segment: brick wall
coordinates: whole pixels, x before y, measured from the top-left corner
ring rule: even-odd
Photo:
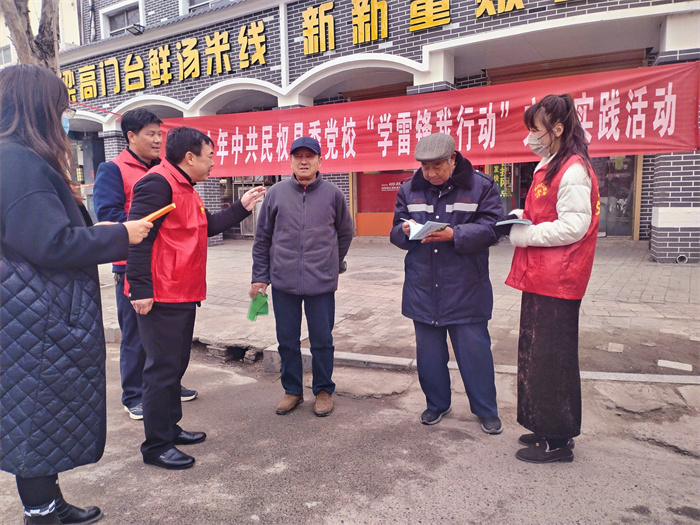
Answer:
[[[395,0],[387,1],[389,16],[388,38],[353,46],[352,1],[336,1],[334,7],[330,12],[334,17],[336,50],[312,55],[303,55],[302,12],[312,6],[317,7],[321,2],[300,1],[288,3],[288,22],[290,69],[290,81],[294,81],[312,68],[332,59],[362,52],[375,52],[388,53],[418,61],[422,61],[422,49],[426,44],[437,43],[449,39],[550,20],[580,15],[628,9],[641,6],[657,6],[681,3],[686,3],[691,0],[652,0],[642,3],[637,0],[625,0],[571,1],[564,4],[546,0],[527,1],[525,9],[496,15],[475,18],[478,2],[474,0],[451,0],[451,20],[449,24],[414,32],[409,32],[409,17],[411,0]]]
[[[194,187],[201,197],[205,207],[208,210],[212,213],[215,213],[221,210],[222,194],[221,185],[218,178],[210,178],[205,182],[200,182]],[[220,245],[223,241],[223,234],[219,234],[208,238],[208,246]]]
[[[323,173],[323,178],[328,181],[331,182],[341,189],[346,198],[346,202],[350,207],[350,175],[347,173]]]
[[[465,89],[469,88],[486,86],[488,83],[488,78],[486,74],[482,72],[481,74],[471,76],[458,79],[455,79],[455,89]]]
[[[652,155],[643,156],[642,176],[640,220],[639,239],[649,239],[651,232],[652,211],[653,203],[653,189],[654,177],[655,157]]]
[[[676,153],[655,155],[654,162],[653,203],[655,208],[700,208],[700,153]],[[679,255],[687,257],[687,262],[695,263],[700,261],[700,224],[693,227],[652,227],[651,234],[651,254],[653,259],[659,262],[675,262]]]
[[[105,159],[108,161],[116,157],[127,145],[127,143],[121,131],[109,131],[105,132],[100,132],[99,137],[104,139]]]
[[[227,79],[236,77],[253,78],[281,86],[281,58],[279,26],[279,9],[273,8],[252,15],[231,19],[193,31],[174,35],[161,42],[135,45],[134,37],[129,34],[114,38],[124,41],[123,50],[72,62],[61,59],[61,71],[71,70],[75,74],[76,84],[77,100],[101,108],[113,108],[141,94],[152,94],[170,97],[186,103],[190,101],[208,87]],[[264,21],[267,41],[266,64],[262,65],[256,63],[245,69],[239,69],[238,48],[237,38],[240,27],[260,20]],[[100,77],[100,62],[109,58],[116,58],[119,63],[121,93],[113,94],[116,83],[112,66],[105,67],[105,72],[107,95],[83,100],[80,95],[79,77],[78,68],[87,65],[96,65],[98,94],[101,88]],[[228,31],[232,51],[228,54],[232,71],[219,74],[206,75],[209,56],[205,54],[207,35],[211,38],[216,31]],[[180,80],[176,43],[184,39],[193,37],[198,39],[197,47],[200,57],[200,77]],[[170,55],[169,60],[171,64],[170,71],[172,78],[167,85],[152,86],[149,65],[149,50],[169,43]],[[143,62],[145,89],[127,91],[125,76],[126,56],[133,53],[132,65],[139,56]],[[222,9],[222,17],[228,12]],[[251,48],[251,56],[256,49]]]

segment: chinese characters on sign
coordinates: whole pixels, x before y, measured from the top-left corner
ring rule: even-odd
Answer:
[[[694,150],[698,148],[697,98],[700,90],[700,63],[690,63],[557,78],[555,89],[551,79],[518,83],[518,90],[507,84],[471,89],[276,111],[167,120],[166,126],[188,124],[207,132],[217,146],[216,157],[218,167],[224,170],[233,169],[239,175],[241,168],[248,175],[285,174],[288,170],[288,148],[293,140],[303,135],[312,136],[321,142],[325,169],[332,172],[391,170],[408,168],[415,164],[412,153],[418,140],[431,133],[440,132],[453,135],[457,149],[475,164],[497,164],[537,160],[527,146],[527,131],[521,122],[525,108],[553,90],[572,93],[580,120],[590,139],[590,151],[593,156],[607,156]],[[216,176],[227,176],[226,171],[219,171]]]
[[[149,49],[142,55],[131,53],[121,62],[112,56],[96,64],[83,65],[75,70],[62,70],[61,75],[73,101],[85,101],[114,94],[168,85],[176,78],[178,82],[210,76],[232,73],[237,58],[239,70],[246,70],[255,65],[266,66],[267,40],[264,20],[256,20],[237,28],[234,45],[238,45],[237,49],[232,47],[233,36],[227,31],[218,31],[203,37],[189,37]],[[335,0],[311,6],[302,11],[297,25],[303,38],[303,53],[308,56],[334,50],[336,46],[336,20],[332,11],[336,3],[346,2],[352,5],[351,18],[347,23],[352,27],[353,45],[357,46],[389,38],[389,4],[388,0]],[[412,0],[407,24],[411,32],[450,24],[450,0]],[[522,4],[521,0],[508,0],[505,10],[510,10],[513,3]],[[497,0],[499,6],[505,0]]]
[[[72,101],[77,101],[78,97],[83,101],[120,93],[145,89],[147,84],[146,79],[147,73],[150,87],[170,84],[174,77],[180,82],[190,79],[198,79],[202,76],[201,65],[202,55],[206,60],[206,75],[210,76],[230,73],[233,69],[230,56],[232,49],[228,31],[216,31],[211,35],[205,35],[204,40],[204,49],[200,50],[201,40],[195,37],[182,39],[174,44],[174,55],[169,43],[148,50],[146,62],[139,54],[128,54],[121,65],[115,57],[101,61],[98,65],[92,64],[85,65],[77,69],[77,83],[75,71],[69,69],[61,71],[61,77],[68,90]],[[238,34],[239,54],[238,69],[246,69],[255,64],[266,65],[266,41],[264,21],[254,21],[249,25],[241,27]],[[111,80],[114,87],[108,90],[108,84]],[[121,75],[123,71],[124,82],[122,87]]]
[[[524,9],[524,5],[523,0],[495,0],[496,4],[494,6],[494,0],[476,0],[478,5],[476,13],[476,18],[479,18],[485,14],[489,16],[506,13],[516,10],[520,10]]]

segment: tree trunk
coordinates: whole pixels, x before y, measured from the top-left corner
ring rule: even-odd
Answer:
[[[58,23],[59,17],[58,0],[43,0],[38,33],[35,39],[31,26],[29,16],[28,0],[0,0],[0,4],[6,24],[10,32],[10,36],[18,57],[18,62],[22,64],[33,64],[49,69],[59,75],[58,50]]]

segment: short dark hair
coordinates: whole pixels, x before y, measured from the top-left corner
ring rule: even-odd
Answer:
[[[173,128],[168,131],[166,138],[166,157],[168,161],[174,164],[179,164],[184,158],[187,152],[191,152],[198,157],[201,153],[203,144],[208,144],[213,147],[214,144],[211,138],[202,132],[193,128],[183,126]]]
[[[121,124],[121,128],[124,138],[128,143],[128,132],[130,131],[137,134],[146,126],[153,123],[160,125],[162,124],[162,120],[152,112],[146,109],[138,108],[140,109],[129,110],[122,115]]]

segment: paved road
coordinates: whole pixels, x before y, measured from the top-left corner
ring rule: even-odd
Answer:
[[[572,524],[576,523],[693,524],[700,520],[698,497],[700,462],[697,421],[700,407],[700,386],[584,381],[584,430],[576,442],[574,463],[534,466],[514,459],[520,430],[515,422],[514,376],[497,374],[499,405],[505,428],[501,436],[484,435],[468,408],[462,387],[456,380],[452,413],[430,428],[417,421],[425,403],[413,372],[339,368],[334,376],[338,386],[335,412],[327,418],[314,417],[307,376],[306,402],[288,416],[277,416],[272,409],[282,393],[277,374],[264,372],[260,364],[224,363],[197,351],[185,377],[186,384],[200,389],[200,398],[184,405],[184,429],[208,431],[206,442],[185,449],[197,458],[196,466],[186,471],[167,471],[143,464],[138,449],[143,437],[142,424],[131,420],[121,407],[118,383],[118,347],[114,344],[108,346],[108,435],[106,452],[101,462],[61,474],[62,488],[69,502],[100,505],[105,514],[104,525],[291,524]],[[21,508],[12,477],[0,472],[0,524],[20,524]]]
[[[453,412],[432,428],[417,422],[425,403],[414,370],[393,371],[339,367],[334,377],[338,385],[335,412],[328,418],[314,418],[307,376],[306,403],[289,416],[275,416],[273,408],[282,392],[277,372],[265,372],[262,364],[225,363],[198,349],[183,383],[200,391],[200,398],[184,405],[184,428],[209,432],[206,443],[187,448],[198,460],[193,470],[172,473],[143,464],[137,449],[143,438],[141,423],[131,421],[121,408],[118,373],[118,345],[108,345],[108,440],[102,461],[61,475],[65,495],[72,503],[101,505],[105,513],[104,525],[279,523],[283,524],[438,523],[452,524],[627,523],[698,523],[700,519],[700,387],[697,383],[700,324],[700,266],[659,265],[650,261],[644,243],[600,243],[591,284],[581,309],[581,367],[587,370],[676,374],[666,383],[583,380],[584,421],[572,464],[528,465],[514,459],[520,429],[515,420],[515,376],[511,373],[497,373],[498,403],[505,430],[501,436],[485,436],[470,412],[459,377],[453,372]],[[336,341],[339,351],[413,358],[412,324],[399,314],[403,254],[381,239],[355,241],[348,257],[349,271],[342,277],[337,299]],[[201,343],[259,349],[274,346],[274,319],[270,315],[250,324],[246,319],[251,241],[240,240],[209,249],[209,297],[198,313],[196,336]],[[520,294],[503,285],[513,249],[503,243],[492,249],[491,270],[496,304],[491,328],[497,364],[514,364]],[[12,477],[0,472],[0,524],[18,524],[21,509]],[[109,266],[102,267],[105,319],[113,336],[116,320]],[[657,366],[659,357],[693,366],[690,372]]]

